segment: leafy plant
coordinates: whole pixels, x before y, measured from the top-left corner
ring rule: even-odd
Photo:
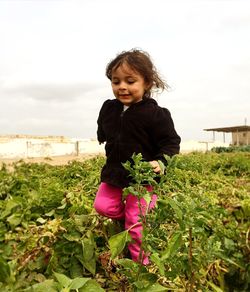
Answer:
[[[249,209],[250,211],[249,194],[250,157],[248,152],[233,153],[194,153],[167,158],[168,164],[164,175],[158,176],[154,174],[148,163],[142,160],[140,155],[134,157],[128,166],[135,182],[125,192],[132,193],[149,202],[152,194],[143,186],[149,183],[153,186],[153,191],[158,197],[156,208],[145,215],[141,214],[141,221],[144,226],[142,250],[150,253],[150,265],[144,266],[127,258],[126,246],[130,239],[128,231],[122,230],[116,222],[98,215],[93,209],[93,202],[99,183],[100,170],[105,162],[103,156],[80,162],[75,161],[63,166],[52,166],[45,163],[39,164],[34,163],[28,164],[21,161],[10,166],[3,165],[0,171],[0,291],[59,291],[66,289],[85,291],[233,291],[248,291],[250,284]]]

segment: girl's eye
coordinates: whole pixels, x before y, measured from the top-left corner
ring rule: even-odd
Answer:
[[[127,81],[129,84],[132,84],[136,81],[131,79]]]
[[[118,80],[114,80],[113,79],[112,84],[118,85],[119,83],[119,81]]]

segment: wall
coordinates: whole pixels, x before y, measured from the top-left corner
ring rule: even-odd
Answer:
[[[60,136],[58,137],[54,136],[50,137],[27,137],[5,136],[0,138],[0,158],[20,158],[43,157],[48,157],[68,155],[76,155],[98,153],[104,153],[104,145],[100,145],[96,140],[86,139],[72,139],[64,138]]]
[[[97,140],[91,139],[71,139],[60,136],[37,137],[31,136],[24,137],[24,136],[19,137],[13,136],[0,136],[0,158],[17,158],[48,157],[70,155],[97,154],[104,153],[104,144],[100,145]],[[188,141],[186,142],[182,142],[180,147],[181,153],[186,153],[194,151],[198,151],[205,152],[209,150],[214,147],[218,147],[220,146],[227,147],[230,145],[228,143],[224,143],[217,141],[213,142],[207,141],[197,142],[199,141]]]
[[[250,145],[250,131],[246,131],[242,132],[233,132],[232,135],[233,145]]]

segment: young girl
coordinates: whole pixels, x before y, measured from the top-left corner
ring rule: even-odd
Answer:
[[[94,207],[98,213],[109,218],[120,220],[125,220],[125,229],[129,229],[131,226],[135,225],[129,232],[132,238],[132,242],[128,246],[133,261],[141,261],[146,265],[149,261],[147,255],[140,253],[142,224],[138,223],[140,214],[137,197],[130,194],[126,197],[125,203],[122,199],[123,188],[128,186],[130,182],[130,178],[122,164],[131,158],[133,153],[141,153],[144,160],[149,162],[156,173],[160,172],[160,166],[158,160],[164,161],[164,153],[170,156],[179,153],[180,138],[176,132],[174,126],[170,113],[166,108],[161,108],[151,96],[154,89],[166,89],[168,86],[160,77],[149,56],[146,52],[135,49],[123,52],[108,64],[106,70],[106,76],[110,79],[113,92],[115,99],[107,100],[103,104],[99,114],[97,136],[100,143],[106,142],[105,148],[107,160],[101,172],[101,182],[94,203]],[[149,209],[154,207],[156,200],[156,195],[153,194]],[[146,203],[142,198],[141,205],[146,206]],[[147,190],[153,190],[149,185]]]

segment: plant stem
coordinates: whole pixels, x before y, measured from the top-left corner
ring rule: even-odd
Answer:
[[[246,233],[246,245],[248,250],[250,251],[249,242],[249,238],[248,240],[250,229],[249,227]]]
[[[126,230],[129,231],[136,226],[142,224],[139,222],[137,222],[131,226]]]
[[[192,292],[193,291],[194,279],[193,265],[193,261],[192,244],[192,227],[190,227],[189,230],[189,255],[188,257],[190,269],[190,279],[189,292]]]
[[[139,263],[140,265],[138,270],[137,273],[136,278],[138,282],[139,278],[143,265],[143,243],[144,241],[143,236],[142,234],[141,243],[139,255]],[[146,219],[144,215],[143,214],[142,206],[141,201],[141,197],[138,198],[138,203],[140,215],[142,227],[142,232],[143,230],[144,229],[146,225],[145,223]]]

